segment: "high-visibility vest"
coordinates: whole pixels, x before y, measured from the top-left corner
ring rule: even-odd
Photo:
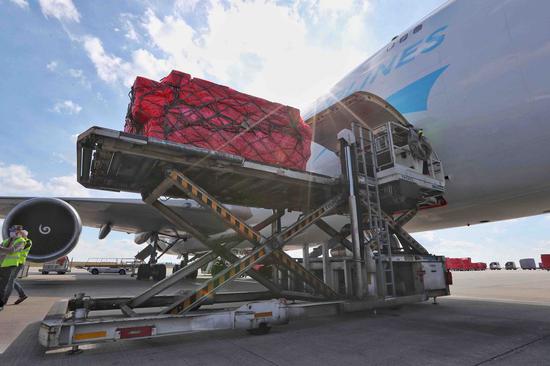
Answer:
[[[29,239],[27,238],[23,240],[27,241],[24,247],[21,251],[17,252],[19,253],[19,265],[21,265],[25,264],[26,260],[32,246],[32,241]]]
[[[9,267],[18,266],[20,261],[20,252],[25,249],[22,249],[22,250],[15,252],[7,254],[6,256],[0,264],[0,267],[4,268],[5,267]],[[25,241],[25,239],[23,238],[18,238],[14,241],[13,245],[17,245],[21,243],[21,241]],[[10,239],[7,239],[2,242],[3,247],[7,247]]]

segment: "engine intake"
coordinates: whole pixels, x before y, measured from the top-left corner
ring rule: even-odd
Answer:
[[[28,261],[39,262],[45,262],[56,259],[69,253],[77,245],[82,228],[81,220],[76,210],[65,201],[55,198],[33,198],[20,203],[12,209],[6,217],[2,229],[2,234],[4,238],[8,238],[8,229],[13,225],[22,225],[29,233],[29,238],[34,242],[28,257]]]

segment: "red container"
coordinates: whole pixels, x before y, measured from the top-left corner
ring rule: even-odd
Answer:
[[[467,257],[465,258],[460,258],[460,259],[462,262],[462,270],[467,271],[475,270],[472,264],[471,258]]]
[[[294,169],[304,170],[309,157],[312,134],[311,128],[303,122],[298,109],[239,92],[228,87],[197,78],[179,71],[173,71],[159,82],[140,77],[136,78],[131,91],[131,100],[126,118],[125,132],[146,136],[238,155],[247,159]]]
[[[461,266],[461,262],[456,258],[446,258],[446,268],[449,270],[460,270]]]
[[[464,270],[464,263],[462,259],[463,258],[446,258],[446,266],[448,270],[451,270],[460,271]]]
[[[473,270],[478,271],[483,271],[487,269],[487,264],[482,262],[474,262],[476,263],[472,263]]]
[[[448,270],[461,271],[472,271],[472,270],[476,271],[487,270],[487,263],[480,262],[472,263],[470,256],[464,258],[446,258],[446,267]]]
[[[549,270],[550,272],[550,254],[542,254],[541,257],[541,268],[544,269]]]

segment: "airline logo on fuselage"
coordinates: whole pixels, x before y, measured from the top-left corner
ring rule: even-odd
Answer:
[[[357,91],[368,90],[375,81],[388,76],[393,72],[412,62],[418,57],[429,53],[438,48],[445,41],[445,30],[449,26],[445,25],[437,29],[424,38],[408,45],[402,41],[403,37],[388,46],[385,52],[390,54],[396,44],[403,43],[407,46],[402,51],[373,64],[366,62],[360,66],[332,89],[331,93],[316,103],[315,110],[320,111]],[[437,78],[445,71],[448,66],[447,65],[417,80],[397,91],[387,98],[390,103],[402,113],[414,112],[426,109],[428,95]],[[305,115],[307,120],[310,116],[311,111]],[[417,92],[421,92],[420,95],[412,95]],[[410,97],[414,97],[414,101],[408,100]],[[393,103],[388,99],[393,99]]]
[[[420,55],[429,53],[441,45],[445,39],[444,31],[446,30],[447,26],[443,26],[432,33],[422,40],[419,40],[408,46],[399,54],[395,54],[387,60],[385,60],[368,69],[354,84],[358,82],[360,83],[359,90],[361,90],[367,85],[371,84],[380,76],[386,76],[390,75],[392,71],[396,70],[415,60],[416,57]]]

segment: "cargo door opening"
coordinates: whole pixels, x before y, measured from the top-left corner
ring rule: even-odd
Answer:
[[[416,208],[421,209],[437,207],[447,205],[444,197],[445,177],[442,164],[421,130],[416,129],[400,112],[382,98],[374,94],[361,91],[349,96],[320,111],[304,122],[312,127],[314,141],[329,150],[338,153],[339,145],[337,136],[340,131],[351,128],[352,123],[357,123],[373,132],[374,140],[374,148],[376,152],[376,168],[382,206],[385,211],[392,214]]]

